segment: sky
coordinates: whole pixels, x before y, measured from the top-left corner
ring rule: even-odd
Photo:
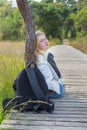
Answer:
[[[16,1],[17,0],[9,0],[7,1],[12,1],[13,8],[15,6],[17,6]],[[42,0],[33,0],[36,1],[40,2]]]
[[[12,0],[12,4],[14,6],[18,5],[16,4],[16,0]],[[42,0],[33,0],[36,1],[40,2]],[[10,1],[11,1],[11,0],[7,0]]]

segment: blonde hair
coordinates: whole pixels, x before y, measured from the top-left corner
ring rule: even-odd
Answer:
[[[45,33],[43,31],[39,30],[37,32],[36,30],[35,37],[36,48],[35,52],[36,58],[36,63],[38,63],[37,58],[39,53],[40,55],[41,53],[43,51],[38,48],[38,42],[39,44],[38,40],[41,35],[45,35]],[[43,54],[42,53],[42,55],[43,55]]]
[[[46,34],[42,31],[38,30],[37,32],[36,30],[35,37],[36,42],[35,40],[36,44],[36,57],[40,52],[41,51],[38,47],[38,40],[41,35],[45,35]]]

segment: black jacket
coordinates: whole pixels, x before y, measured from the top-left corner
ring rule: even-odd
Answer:
[[[47,61],[48,61],[55,71],[59,78],[61,78],[61,74],[54,60],[54,57],[52,53],[48,53]]]

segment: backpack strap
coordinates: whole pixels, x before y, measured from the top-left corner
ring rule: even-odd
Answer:
[[[35,73],[34,68],[29,67],[31,68],[26,68],[25,70],[27,74],[28,79],[30,82],[32,89],[34,92],[38,100],[39,99],[45,99],[45,101],[47,101],[47,97],[45,96],[44,95],[41,90],[38,83]]]

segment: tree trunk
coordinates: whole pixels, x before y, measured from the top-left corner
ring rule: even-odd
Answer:
[[[16,0],[17,2],[18,7],[24,20],[26,29],[26,40],[25,53],[25,57],[26,67],[28,67],[33,61],[34,63],[36,59],[35,54],[35,25],[31,10],[30,11],[30,7],[28,5],[27,0]]]

